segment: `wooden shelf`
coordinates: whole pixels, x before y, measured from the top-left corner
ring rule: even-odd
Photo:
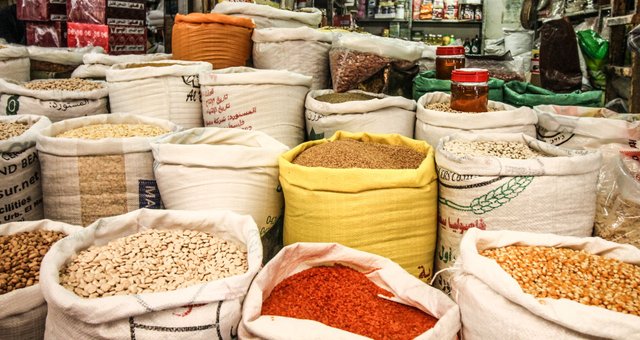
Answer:
[[[408,22],[408,20],[404,19],[394,19],[396,18],[390,19],[377,19],[373,18],[371,19],[356,19],[356,22],[361,23],[367,23],[386,22]]]
[[[632,67],[612,66],[606,66],[606,69],[612,74],[614,74],[621,77],[631,77],[633,73],[632,71]]]
[[[636,24],[640,22],[640,14],[631,14],[627,15],[608,18],[606,20],[606,25],[611,27],[612,26],[618,26],[630,24]]]
[[[468,20],[446,20],[442,19],[444,20],[413,20],[413,23],[420,24],[458,24],[477,25],[482,25],[482,21]]]

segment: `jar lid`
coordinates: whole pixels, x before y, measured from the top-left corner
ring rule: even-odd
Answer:
[[[436,50],[436,55],[463,55],[465,54],[464,47],[462,46],[438,46]]]
[[[459,69],[456,69],[452,71],[451,81],[455,82],[488,82],[489,78],[489,73],[487,69],[473,68],[463,68]]]

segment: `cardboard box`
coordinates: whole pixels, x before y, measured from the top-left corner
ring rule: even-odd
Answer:
[[[16,14],[18,19],[24,21],[41,21],[45,22],[52,21],[66,21],[67,15],[66,4],[66,0],[17,0],[16,5]]]
[[[68,23],[68,47],[102,46],[107,53],[116,55],[119,54],[146,54],[147,36],[146,27],[106,25],[75,23]]]
[[[51,21],[49,22],[26,22],[26,39],[27,45],[33,46],[50,47],[67,47],[67,26],[66,22],[57,22]]]
[[[146,26],[146,19],[145,0],[67,0],[67,16],[69,22],[93,24],[112,25],[141,26]]]

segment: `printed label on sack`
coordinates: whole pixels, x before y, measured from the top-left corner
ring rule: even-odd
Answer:
[[[8,97],[5,111],[6,115],[16,115],[19,111],[20,107],[20,103],[19,98],[21,97],[17,95],[13,95]]]
[[[156,180],[139,180],[139,208],[159,209],[163,209],[159,190],[157,184]]]
[[[238,128],[246,130],[252,130],[254,127],[247,123],[246,118],[257,113],[257,107],[253,106],[249,110],[238,112],[234,112],[232,103],[229,100],[229,94],[223,93],[216,93],[215,88],[207,88],[203,94],[205,111],[203,112],[206,118],[205,126],[211,126],[231,128]]]
[[[22,152],[10,152],[1,154],[0,165],[0,224],[15,221],[35,220],[43,218],[42,193],[40,181],[41,177],[39,171],[39,163],[37,151],[35,147]]]
[[[549,131],[543,127],[537,126],[536,132],[537,134],[537,139],[541,140],[552,145],[559,146],[567,142],[573,138],[575,134],[570,132],[560,131]]]
[[[47,103],[48,107],[54,110],[59,111],[65,112],[71,109],[78,108],[85,106],[89,104],[89,100],[83,99],[84,100],[80,100],[71,102],[67,102],[49,101]]]

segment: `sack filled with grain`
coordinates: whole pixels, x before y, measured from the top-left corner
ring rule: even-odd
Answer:
[[[104,113],[108,113],[108,91],[106,83],[81,79],[58,79],[36,80],[19,84],[0,79],[0,115],[11,115],[34,114],[48,117],[53,123],[66,119]]]
[[[191,13],[187,15],[177,14],[173,25],[172,38],[172,48],[173,58],[177,60],[199,61],[208,62],[216,69],[240,66],[246,66],[251,58],[251,36],[255,25],[250,19],[234,17],[215,13]],[[217,7],[223,4],[221,3],[215,6]]]
[[[37,148],[41,164],[44,202],[44,214],[46,218],[86,226],[100,218],[117,215],[141,208],[161,209],[161,200],[153,173],[153,159],[150,142],[153,138],[180,129],[174,124],[165,120],[125,114],[108,114],[72,119],[57,123],[42,131],[37,140]]]
[[[459,259],[455,264],[452,296],[460,307],[462,326],[462,335],[466,340],[498,338],[507,339],[635,339],[640,333],[640,301],[638,297],[638,283],[640,279],[640,250],[632,246],[619,244],[592,237],[576,237],[508,231],[482,231],[476,228],[469,230],[462,240]]]
[[[24,46],[16,45],[0,45],[0,78],[11,81],[20,82],[25,82],[30,80],[30,62],[28,50]]]
[[[283,28],[294,28],[303,26],[307,26],[313,28],[317,28],[321,22],[322,18],[322,14],[320,10],[316,8],[305,8],[299,11],[293,11],[280,9],[265,5],[253,3],[224,1],[217,4],[211,12],[225,14],[232,16],[252,19],[258,29],[274,27]]]
[[[82,229],[81,227],[48,220],[6,223],[0,225],[0,256],[3,260],[3,269],[0,273],[0,304],[4,307],[0,308],[0,333],[5,340],[40,339],[44,337],[47,306],[41,291],[39,281],[39,270],[42,259],[53,243]]]
[[[155,162],[154,172],[166,209],[197,210],[223,209],[252,216],[258,227],[263,238],[280,218],[283,208],[283,200],[278,180],[278,157],[290,148],[261,132],[236,129],[208,128],[198,128],[170,134],[153,141],[151,145]]]
[[[202,108],[205,127],[235,128],[256,131],[262,131],[291,148],[301,143],[304,139],[304,101],[312,81],[312,77],[283,70],[260,70],[244,67],[234,67],[200,74],[200,84],[202,88]]]
[[[139,55],[134,54],[126,55],[110,55],[99,53],[88,53],[83,56],[83,64],[77,67],[73,72],[71,76],[73,78],[88,78],[106,80],[106,71],[112,66],[116,64],[124,63],[145,62],[165,60],[168,60],[172,58],[171,54],[160,53]]]
[[[481,113],[468,113],[453,111],[449,106],[451,95],[440,92],[431,92],[422,96],[418,101],[416,117],[415,138],[426,141],[432,145],[437,145],[441,138],[450,135],[460,132],[487,133],[523,133],[535,138],[537,117],[534,111],[526,107],[516,108],[500,102],[488,101],[489,112]]]
[[[324,138],[332,135],[339,130],[354,132],[364,132],[390,134],[396,133],[412,139],[414,131],[416,102],[412,100],[401,97],[370,93],[356,90],[343,93],[336,93],[332,90],[319,90],[309,92],[306,97],[305,108],[306,127],[308,139],[312,140]]]
[[[421,339],[455,339],[460,327],[458,307],[441,292],[410,275],[394,262],[384,257],[329,243],[298,243],[285,248],[261,270],[253,282],[244,303],[242,320],[238,335],[244,339],[363,339],[364,335],[372,338]]]
[[[156,61],[116,64],[106,71],[106,77],[109,89],[109,101],[112,112],[124,112],[168,120],[185,128],[202,127],[202,106],[198,74],[212,69],[211,64],[204,62],[189,62],[173,60]]]
[[[436,237],[437,193],[437,176],[435,172],[434,149],[427,143],[392,134],[351,133],[338,131],[332,138],[307,142],[282,155],[279,160],[281,184],[285,198],[284,239],[285,245],[301,242],[334,242],[389,258],[400,265],[411,274],[427,282],[431,280]]]
[[[291,71],[313,77],[311,90],[325,89],[329,87],[330,83],[329,58],[328,52],[331,47],[332,33],[318,30],[304,26],[296,28],[270,28],[255,30],[252,37],[253,43],[253,65],[259,69],[275,69]]]
[[[76,67],[83,63],[83,55],[91,53],[104,53],[103,47],[94,47],[90,46],[81,48],[63,48],[51,47],[27,46],[29,54],[31,71],[31,79],[69,78]]]
[[[29,221],[38,220],[44,218],[43,209],[41,179],[40,165],[36,148],[36,138],[39,132],[52,124],[47,117],[32,115],[20,115],[18,116],[0,116],[0,224],[15,221]]]
[[[124,215],[101,219],[76,234],[56,244],[43,261],[40,274],[42,291],[48,306],[45,338],[50,339],[160,339],[234,339],[241,316],[241,305],[251,282],[262,264],[262,251],[257,228],[251,218],[226,211],[186,211],[141,209]]]
[[[580,151],[560,148],[537,140],[524,134],[477,134],[461,133],[441,138],[436,154],[439,182],[439,227],[436,266],[437,271],[451,267],[460,254],[459,249],[460,240],[467,230],[474,227],[485,230],[510,230],[584,237],[591,236],[594,222],[597,178],[601,162],[601,152]],[[436,286],[448,292],[450,274],[446,272],[436,278]]]

